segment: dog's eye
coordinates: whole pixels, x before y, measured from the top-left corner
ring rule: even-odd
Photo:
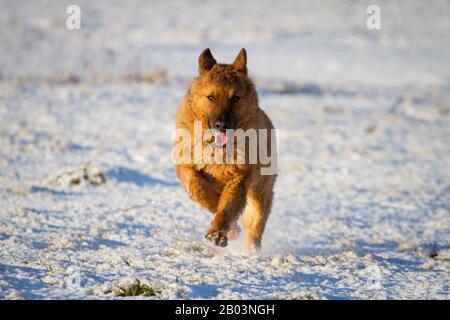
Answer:
[[[213,101],[215,100],[215,97],[213,95],[209,95],[207,96],[208,100]]]
[[[238,96],[234,95],[231,99],[232,104],[233,103],[237,103],[238,102],[240,98]]]

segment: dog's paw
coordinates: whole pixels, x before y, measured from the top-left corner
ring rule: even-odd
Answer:
[[[216,231],[214,232],[208,232],[205,237],[208,241],[212,242],[214,245],[222,247],[226,247],[228,243],[228,239],[223,231]]]

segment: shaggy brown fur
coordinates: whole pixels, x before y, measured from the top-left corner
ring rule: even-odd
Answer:
[[[191,198],[214,215],[213,219],[205,237],[217,246],[226,246],[228,240],[236,237],[239,232],[238,219],[242,213],[243,219],[243,224],[247,237],[246,244],[248,248],[260,248],[264,228],[272,206],[273,190],[276,175],[261,175],[261,164],[258,157],[258,164],[238,164],[237,162],[220,164],[209,164],[204,162],[177,164],[177,177]],[[230,129],[273,129],[273,125],[267,115],[259,108],[256,90],[247,75],[246,59],[246,50],[242,49],[232,65],[218,64],[212,55],[209,49],[205,49],[199,57],[199,74],[193,81],[177,112],[176,123],[177,129],[187,129],[193,135],[194,121],[201,121],[203,130],[213,129],[216,120],[227,118]],[[194,151],[194,145],[200,143],[204,149],[212,141],[196,141],[192,139],[189,143]],[[269,152],[275,149],[269,137],[267,140]],[[221,148],[214,148],[211,153],[219,152]],[[246,160],[249,155],[245,154]]]

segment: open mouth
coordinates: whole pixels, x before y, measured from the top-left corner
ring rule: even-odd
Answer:
[[[218,130],[215,130],[214,133],[214,142],[215,146],[219,148],[223,148],[226,144],[228,139],[226,132],[222,132]]]

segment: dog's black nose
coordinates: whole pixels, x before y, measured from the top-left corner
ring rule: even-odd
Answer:
[[[229,125],[227,121],[225,120],[217,120],[215,124],[216,128],[217,129],[223,132],[227,129]]]

